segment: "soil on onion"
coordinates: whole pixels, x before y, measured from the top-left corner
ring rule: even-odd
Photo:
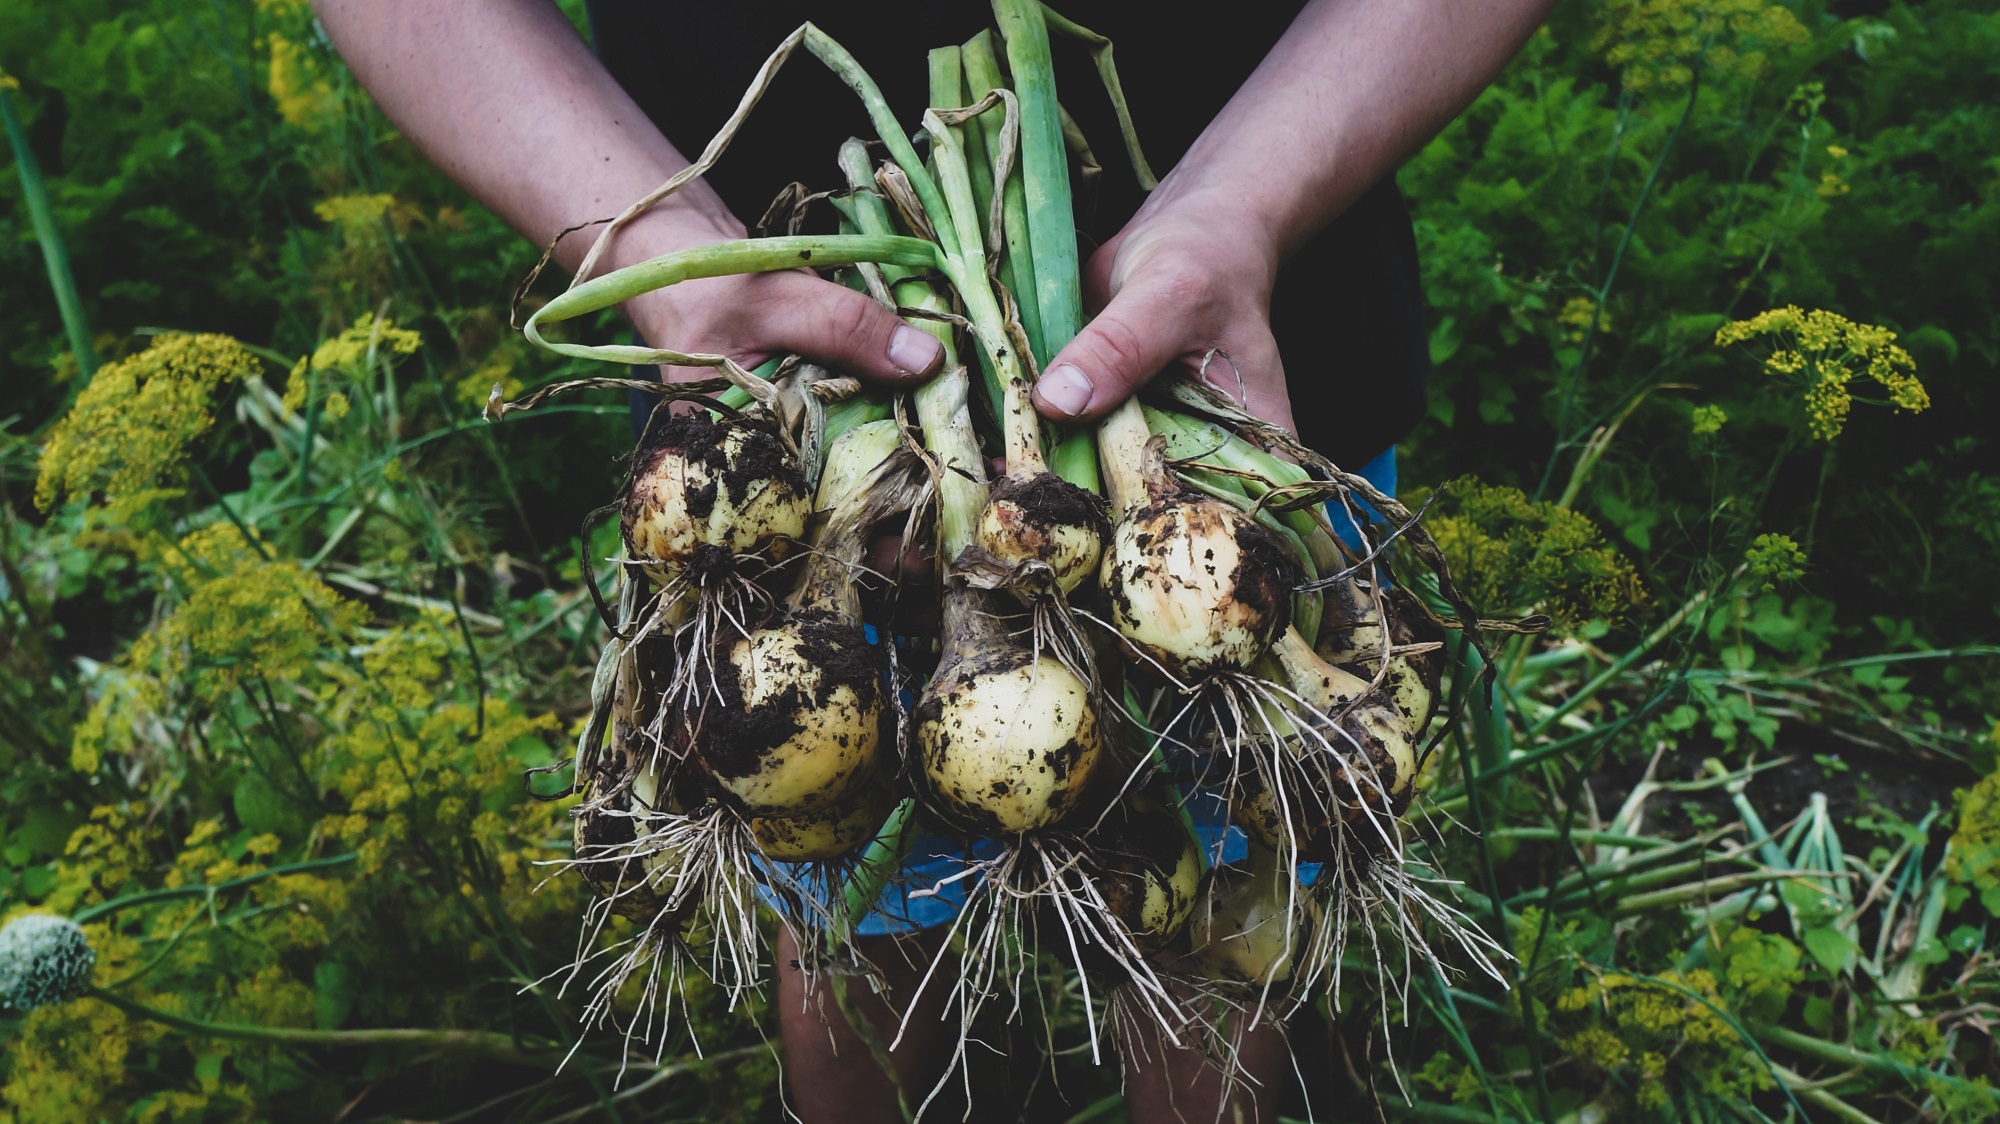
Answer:
[[[1023,479],[1004,475],[992,488],[990,497],[993,502],[1010,501],[1019,507],[1027,525],[1040,529],[1079,526],[1090,527],[1104,533],[1109,531],[1108,504],[1103,497],[1073,484],[1050,472],[1043,472]]]
[[[706,518],[718,497],[714,482],[719,479],[726,495],[741,503],[756,484],[773,479],[802,495],[807,491],[803,475],[777,435],[761,425],[745,421],[717,421],[704,410],[672,415],[650,427],[635,455],[633,479],[640,479],[656,468],[662,458],[672,452],[706,468],[711,482],[688,492],[686,502],[691,516]],[[733,458],[727,453],[726,438],[734,430],[744,436]]]
[[[819,671],[817,688],[809,695],[795,684],[753,708],[745,705],[743,687],[732,663],[720,653],[715,663],[719,697],[703,714],[699,732],[698,756],[711,773],[728,778],[747,776],[759,770],[769,752],[806,729],[801,719],[810,720],[813,711],[826,705],[836,689],[847,685],[863,703],[881,692],[885,667],[877,650],[866,643],[861,627],[834,613],[806,612],[794,616],[788,626],[798,633],[800,657]]]

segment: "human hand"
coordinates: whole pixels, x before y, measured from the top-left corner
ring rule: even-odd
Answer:
[[[1269,323],[1270,298],[1278,254],[1249,223],[1190,201],[1147,208],[1089,259],[1083,270],[1085,307],[1096,314],[1044,371],[1034,392],[1038,410],[1047,418],[1070,424],[1102,417],[1164,369],[1179,364],[1197,372],[1213,351],[1205,376],[1215,387],[1244,402],[1250,414],[1295,430],[1281,359]]]
[[[869,297],[803,270],[695,280],[628,301],[627,314],[652,345],[690,353],[723,354],[748,369],[779,355],[796,354],[862,379],[891,385],[913,383],[934,372],[943,359],[943,347],[935,337],[905,323]],[[714,376],[715,372],[693,368],[669,368],[666,376],[675,382]]]

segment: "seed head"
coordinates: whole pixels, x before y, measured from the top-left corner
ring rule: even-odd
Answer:
[[[68,918],[50,914],[27,914],[15,918],[0,929],[0,1005],[21,1013],[77,998],[89,988],[96,957],[81,927]]]

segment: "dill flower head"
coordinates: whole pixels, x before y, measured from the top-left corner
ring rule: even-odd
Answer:
[[[96,957],[82,928],[68,918],[49,914],[24,914],[0,927],[0,1005],[21,1013],[79,997],[89,988]]]
[[[350,405],[348,396],[337,387],[358,384],[376,363],[391,363],[417,351],[423,343],[419,332],[395,326],[388,318],[377,318],[372,312],[361,314],[353,324],[338,335],[321,342],[310,357],[302,357],[290,372],[283,401],[288,410],[298,411],[317,398],[334,421],[345,415]]]
[[[1756,78],[1766,70],[1770,55],[1809,41],[1809,32],[1786,7],[1768,0],[1607,0],[1601,7],[1603,21],[1593,38],[1593,47],[1604,52],[1606,62],[1621,70],[1623,84],[1630,91],[1685,88],[1698,68]]]
[[[1930,405],[1927,391],[1916,376],[1914,359],[1894,341],[1897,334],[1885,328],[1857,323],[1833,312],[1786,306],[1722,326],[1715,338],[1717,346],[1728,346],[1760,337],[1773,337],[1778,346],[1762,361],[1767,373],[1794,383],[1800,388],[1807,430],[1814,439],[1828,441],[1839,435],[1853,406],[1850,384],[1865,378],[1879,384],[1887,393],[1888,404],[1899,411],[1920,412]]]
[[[99,370],[68,412],[51,431],[42,449],[35,501],[45,511],[65,497],[103,493],[114,520],[132,513],[163,493],[172,494],[184,450],[214,424],[211,401],[218,387],[249,379],[259,372],[258,360],[234,340],[221,334],[163,334],[146,350]]]
[[[1622,620],[1647,601],[1644,585],[1633,566],[1607,543],[1588,517],[1553,503],[1534,503],[1521,490],[1467,481],[1455,486],[1425,523],[1448,560],[1454,578],[1473,605],[1490,612],[1546,611],[1568,626],[1593,619]]]
[[[1773,592],[1779,584],[1795,581],[1804,576],[1808,556],[1797,542],[1786,535],[1771,533],[1759,534],[1746,552],[1745,560],[1748,572],[1752,578],[1762,582],[1762,591]]]

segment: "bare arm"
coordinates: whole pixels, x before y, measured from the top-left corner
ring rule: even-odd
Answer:
[[[396,126],[444,171],[538,246],[574,224],[614,215],[689,164],[625,94],[550,0],[314,0],[315,11],[350,67]],[[749,365],[783,351],[796,351],[866,376],[895,381],[928,372],[942,356],[937,343],[862,296],[803,272],[695,282],[635,299],[625,310],[654,347],[723,352]],[[691,245],[743,237],[745,228],[708,186],[698,181],[650,210],[621,234],[597,272]],[[565,238],[556,257],[573,271],[590,245],[589,236]]]
[[[1062,420],[1102,416],[1161,369],[1175,362],[1197,362],[1213,346],[1228,351],[1246,377],[1252,411],[1289,427],[1293,424],[1282,370],[1268,324],[1270,291],[1278,266],[1307,239],[1449,122],[1490,82],[1542,20],[1553,0],[1313,0],[1124,230],[1095,254],[1085,271],[1086,296],[1104,308],[1051,365],[1036,393],[1043,414]]]

